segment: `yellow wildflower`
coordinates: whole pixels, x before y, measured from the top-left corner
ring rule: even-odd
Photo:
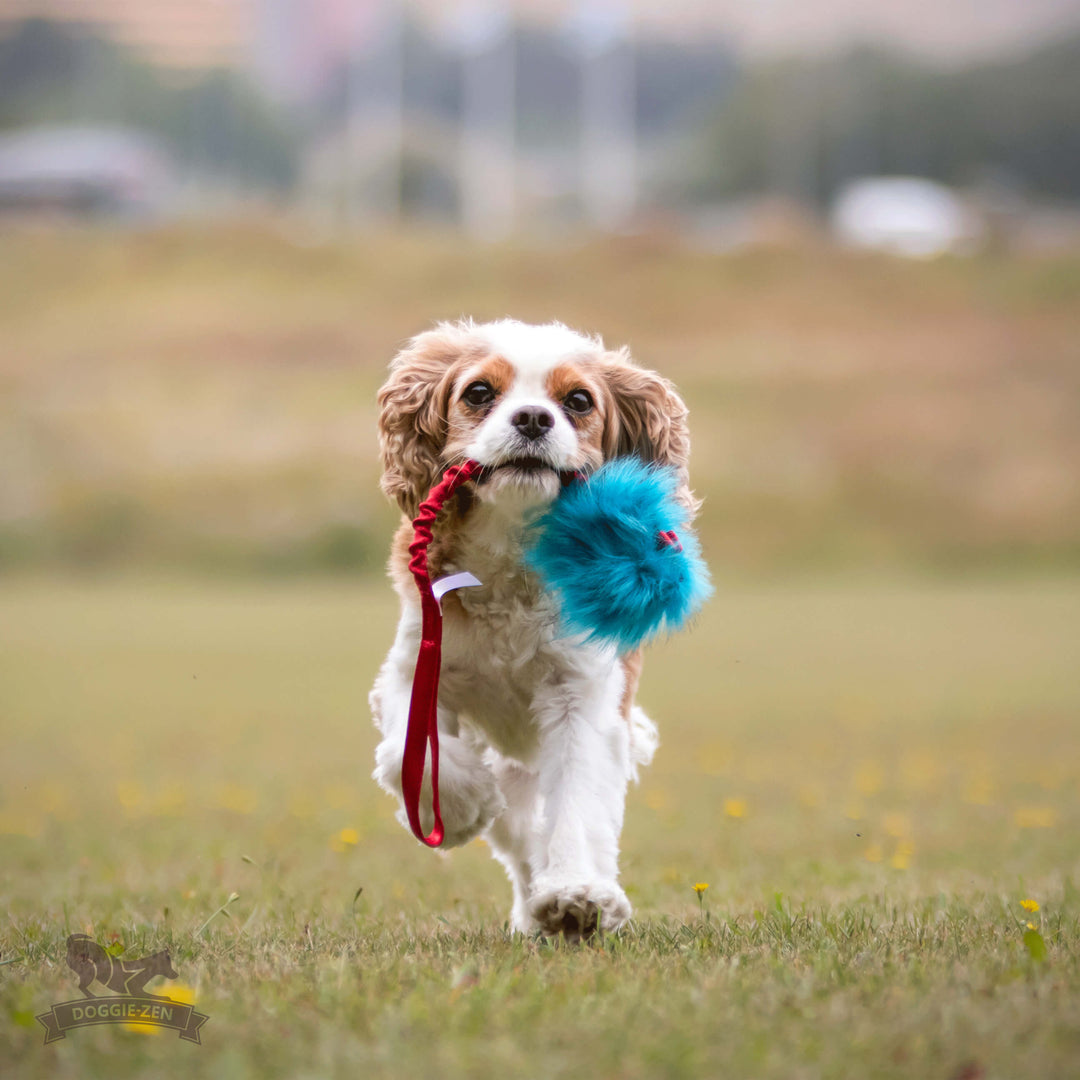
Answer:
[[[184,983],[174,982],[162,987],[156,992],[162,994],[168,999],[174,1002],[190,1005],[195,1004],[194,988]],[[159,1035],[163,1029],[158,1026],[134,1020],[123,1025],[126,1030],[143,1034]]]
[[[219,788],[217,802],[219,807],[239,814],[248,815],[254,813],[257,807],[257,796],[254,790],[246,786],[230,783],[223,785]]]
[[[116,792],[117,798],[124,810],[129,814],[133,815],[139,812],[144,799],[144,792],[142,786],[136,782],[121,781],[116,784]]]
[[[878,762],[871,760],[860,762],[855,774],[854,781],[855,788],[861,796],[871,796],[881,791],[884,781],[884,770]]]
[[[699,903],[699,909],[704,916],[704,904],[703,900],[704,894],[709,887],[707,883],[701,882],[693,884],[693,889],[697,896]]]
[[[1057,822],[1057,813],[1053,807],[1042,805],[1026,805],[1017,807],[1014,814],[1015,824],[1020,828],[1028,829],[1039,828],[1052,828]]]
[[[1030,913],[1034,913],[1040,911],[1040,905],[1035,899],[1025,899],[1020,902],[1020,906],[1026,911]]]
[[[899,813],[890,813],[885,816],[884,823],[884,830],[888,836],[898,839],[904,839],[911,836],[912,830],[910,819],[906,815]]]
[[[666,791],[661,788],[651,788],[645,792],[645,801],[647,806],[652,810],[657,811],[665,809],[668,805],[669,799]]]
[[[360,837],[358,831],[354,828],[350,827],[346,827],[335,833],[330,842],[331,849],[339,853],[346,851],[348,847],[356,846],[359,842]]]
[[[745,800],[738,798],[727,798],[724,803],[724,811],[727,816],[738,819],[745,816],[747,807]]]

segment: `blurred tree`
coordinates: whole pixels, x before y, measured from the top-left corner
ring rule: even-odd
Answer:
[[[296,174],[297,138],[281,114],[270,109],[240,75],[222,70],[185,73],[184,79],[169,77],[120,46],[72,27],[36,19],[21,23],[12,35],[0,41],[0,130],[39,124],[121,123],[159,136],[184,174],[240,183],[257,189],[282,190],[291,186]]]
[[[708,124],[697,163],[678,193],[705,200],[771,190],[813,202],[826,202],[846,179],[866,174],[915,174],[954,184],[971,184],[991,175],[1038,195],[1080,199],[1080,35],[1044,46],[1024,57],[984,62],[961,69],[946,69],[877,49],[859,49],[841,57],[766,62],[753,67]]]

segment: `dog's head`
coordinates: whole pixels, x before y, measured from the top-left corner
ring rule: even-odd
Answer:
[[[684,404],[669,381],[634,364],[626,350],[608,351],[599,339],[587,337],[556,323],[539,326],[504,320],[479,326],[470,322],[443,324],[414,338],[392,361],[390,377],[379,392],[379,432],[384,470],[382,488],[410,518],[416,515],[420,501],[448,467],[472,458],[486,467],[476,488],[480,499],[534,505],[553,500],[560,490],[560,473],[593,470],[608,459],[629,454],[678,470],[681,499],[692,512],[697,507],[688,485],[689,441]]]
[[[149,955],[140,962],[146,969],[151,971],[156,975],[160,975],[170,979],[177,979],[178,975],[171,962],[171,955],[169,950],[163,950],[157,953]]]

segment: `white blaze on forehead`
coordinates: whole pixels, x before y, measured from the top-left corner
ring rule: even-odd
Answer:
[[[514,367],[517,374],[514,390],[544,394],[544,378],[551,369],[568,360],[596,354],[602,347],[599,339],[587,337],[559,323],[552,323],[536,326],[509,319],[478,325],[474,332],[489,344],[494,352],[507,360]]]
[[[546,382],[549,372],[561,363],[597,354],[602,347],[598,339],[589,338],[557,323],[534,326],[512,320],[503,320],[474,327],[474,334],[489,345],[493,353],[505,359],[514,369],[514,381],[501,396],[497,404],[481,425],[468,449],[469,455],[484,464],[495,464],[514,454],[522,454],[521,439],[513,424],[513,416],[521,406],[536,405],[547,407],[552,417],[552,427],[530,452],[545,458],[556,468],[566,468],[575,462],[578,448],[577,435],[559,405],[548,396]]]

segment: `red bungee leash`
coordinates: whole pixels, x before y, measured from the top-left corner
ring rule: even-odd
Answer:
[[[438,483],[432,487],[413,522],[414,538],[408,549],[410,554],[409,569],[413,575],[420,595],[422,614],[422,634],[414,675],[401,773],[403,799],[410,827],[417,838],[430,847],[439,847],[445,836],[440,810],[438,777],[439,753],[437,705],[441,663],[442,613],[439,600],[434,593],[427,562],[427,550],[432,538],[432,529],[439,512],[452,495],[465,483],[477,477],[484,467],[472,459],[462,465],[449,468]],[[425,836],[420,821],[419,808],[427,747],[431,749],[431,772],[433,829]],[[657,546],[670,545],[682,550],[677,535],[673,532],[658,533]],[[564,486],[582,477],[581,473],[568,472],[561,475]]]
[[[416,837],[429,846],[437,847],[442,843],[444,832],[440,811],[438,779],[439,750],[437,724],[438,687],[441,662],[442,616],[440,604],[434,595],[427,563],[427,550],[432,538],[432,527],[441,508],[461,485],[476,477],[483,467],[477,462],[469,459],[463,465],[448,469],[440,482],[432,488],[413,522],[414,538],[409,547],[410,559],[409,568],[415,579],[420,596],[422,613],[422,634],[413,683],[402,766],[402,794],[410,826]],[[419,808],[427,745],[431,748],[432,807],[434,823],[431,833],[425,837],[420,821]]]

